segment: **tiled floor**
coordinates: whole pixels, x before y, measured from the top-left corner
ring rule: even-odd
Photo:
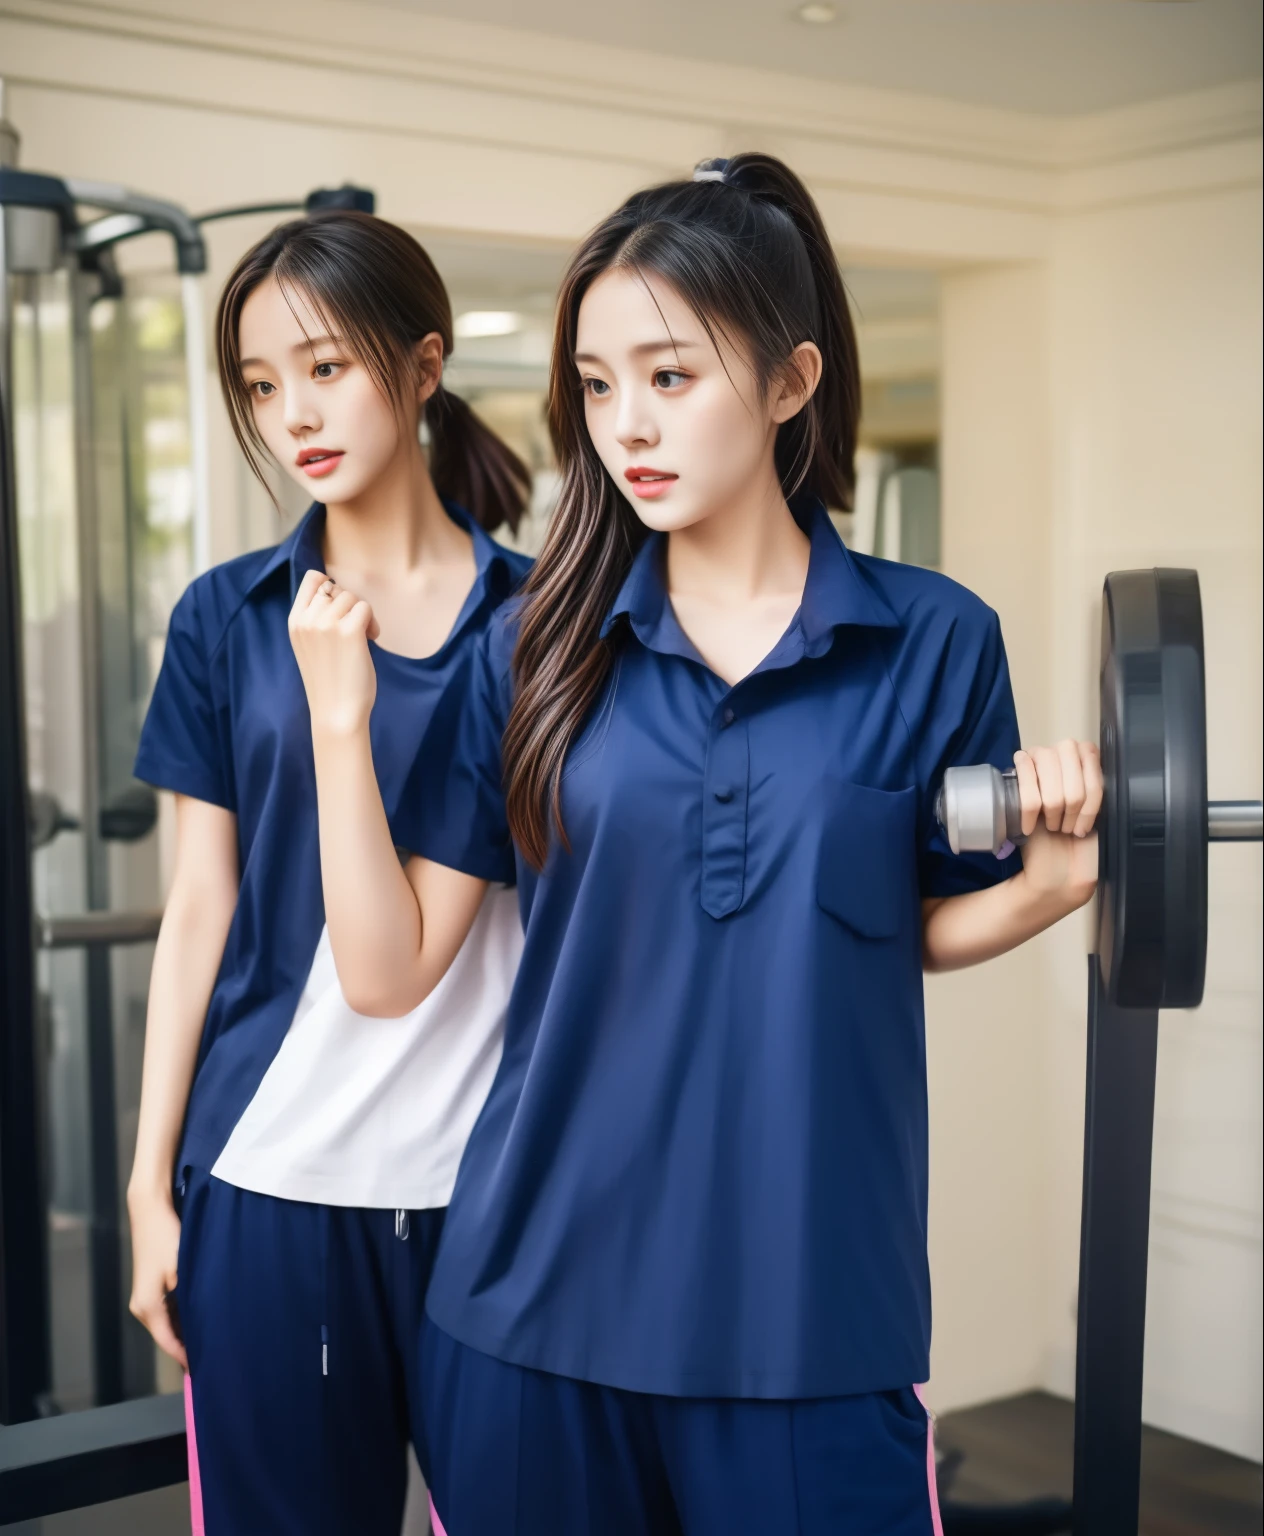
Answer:
[[[977,1505],[1022,1501],[1048,1495],[1070,1497],[1072,1481],[1073,1407],[1070,1402],[1042,1393],[1034,1393],[943,1416],[938,1431],[940,1451],[964,1454],[945,1491],[948,1500]],[[1148,1427],[1143,1432],[1140,1536],[1260,1536],[1264,1521],[1264,1489],[1260,1465]]]

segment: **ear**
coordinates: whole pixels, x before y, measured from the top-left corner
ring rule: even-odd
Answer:
[[[417,386],[416,401],[419,406],[423,406],[438,388],[442,377],[444,346],[442,337],[436,332],[429,332],[414,344],[413,353],[417,371]]]
[[[805,341],[795,348],[783,368],[778,385],[774,386],[772,398],[772,419],[779,424],[786,422],[799,413],[809,401],[819,384],[823,370],[823,360],[819,349],[814,342]]]

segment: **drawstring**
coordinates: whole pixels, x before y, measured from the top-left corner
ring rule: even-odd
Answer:
[[[330,1212],[328,1207],[323,1207],[320,1212],[318,1227],[319,1234],[322,1302],[322,1310],[328,1318],[330,1301],[329,1292],[330,1244]],[[329,1326],[323,1321],[320,1327],[322,1376],[329,1377]]]
[[[320,1228],[326,1309],[328,1304],[329,1233],[329,1212],[327,1208],[321,1211]],[[410,1234],[410,1223],[408,1210],[398,1207],[395,1211],[395,1235],[398,1240],[406,1242]],[[322,1376],[327,1377],[329,1373],[329,1326],[322,1322],[320,1329]]]

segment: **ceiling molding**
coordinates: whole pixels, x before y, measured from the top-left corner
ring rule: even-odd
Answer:
[[[132,0],[124,5],[98,0],[0,0],[0,14],[54,28],[191,47],[236,59],[319,67],[400,84],[463,87],[532,105],[573,106],[702,126],[719,122],[757,134],[791,134],[831,142],[1032,171],[1071,171],[1260,135],[1263,118],[1258,79],[1079,117],[1058,118],[974,106],[941,98],[859,87],[726,65],[670,58],[597,44],[567,41],[562,69],[555,41],[539,34],[413,14],[356,0],[274,0],[263,10],[252,0],[218,0],[212,14],[201,0]]]

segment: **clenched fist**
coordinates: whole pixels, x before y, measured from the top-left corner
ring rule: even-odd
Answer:
[[[351,735],[367,727],[376,694],[376,673],[367,643],[379,630],[369,604],[338,585],[322,571],[308,571],[303,579],[288,618],[289,633],[307,696],[313,731],[315,735]]]

